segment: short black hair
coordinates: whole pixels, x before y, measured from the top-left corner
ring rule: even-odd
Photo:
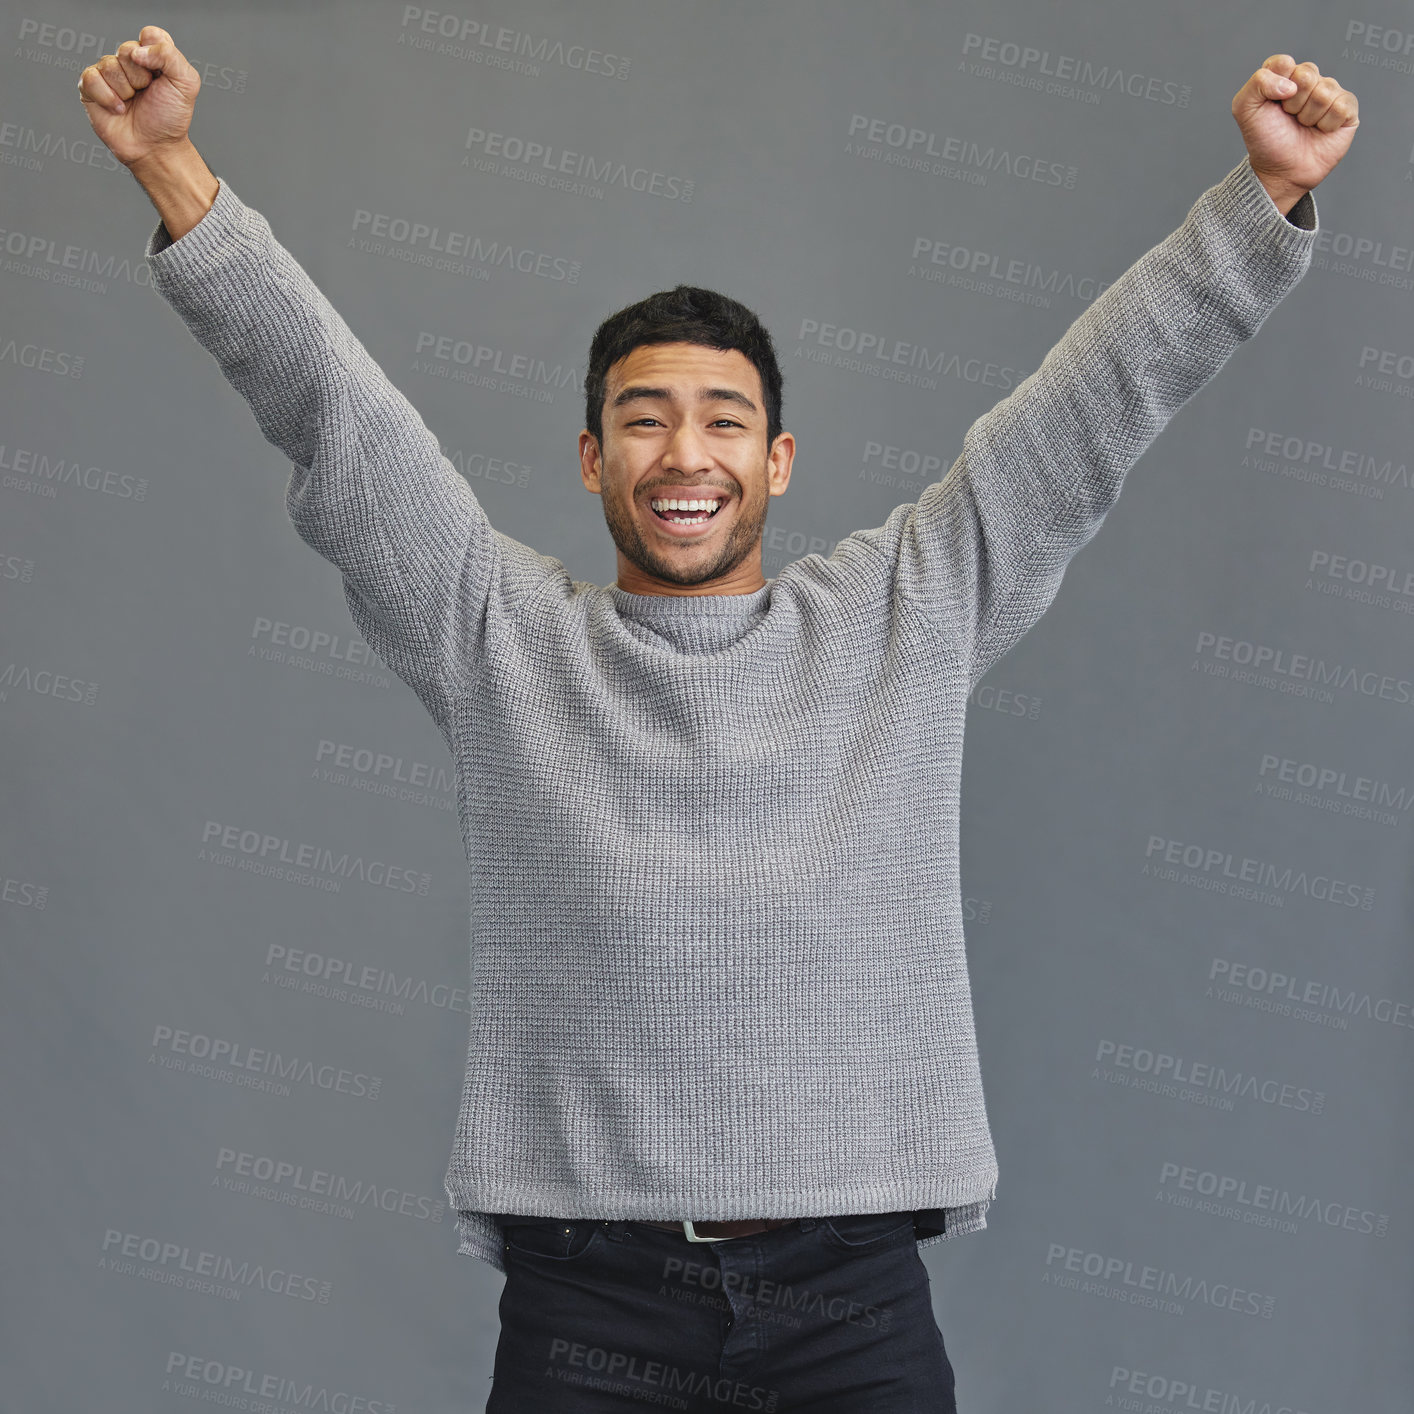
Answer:
[[[602,415],[608,369],[641,345],[687,342],[719,350],[738,350],[755,366],[761,378],[767,421],[768,449],[780,434],[783,379],[771,336],[756,314],[736,300],[707,289],[678,284],[673,290],[658,292],[610,316],[599,327],[592,340],[585,379],[586,425],[601,446],[603,441]]]

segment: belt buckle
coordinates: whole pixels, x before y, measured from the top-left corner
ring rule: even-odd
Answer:
[[[696,1235],[692,1220],[683,1220],[682,1224],[686,1239],[691,1242],[704,1243],[731,1240],[727,1237],[709,1237]]]

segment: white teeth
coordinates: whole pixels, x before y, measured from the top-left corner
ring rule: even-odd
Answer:
[[[659,511],[668,509],[713,512],[719,504],[718,499],[703,500],[655,499],[650,502],[653,509]]]

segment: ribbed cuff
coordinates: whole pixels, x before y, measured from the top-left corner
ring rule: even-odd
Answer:
[[[1250,157],[1245,157],[1212,191],[1211,210],[1221,223],[1230,242],[1244,246],[1259,246],[1270,250],[1302,255],[1313,251],[1319,226],[1314,194],[1308,191],[1284,216],[1250,165]]]
[[[173,240],[165,225],[159,222],[146,243],[144,255],[152,271],[154,284],[161,291],[163,284],[178,284],[195,273],[207,276],[222,263],[234,246],[242,246],[247,253],[263,244],[251,209],[244,205],[225,181],[218,176],[218,190],[211,208],[195,226],[178,239]]]

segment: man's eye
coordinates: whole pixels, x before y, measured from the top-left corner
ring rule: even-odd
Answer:
[[[632,426],[637,425],[656,424],[658,420],[650,416],[645,416],[629,422],[627,425]]]
[[[714,420],[712,425],[717,426],[727,426],[740,428],[742,424],[732,419],[726,418]]]

